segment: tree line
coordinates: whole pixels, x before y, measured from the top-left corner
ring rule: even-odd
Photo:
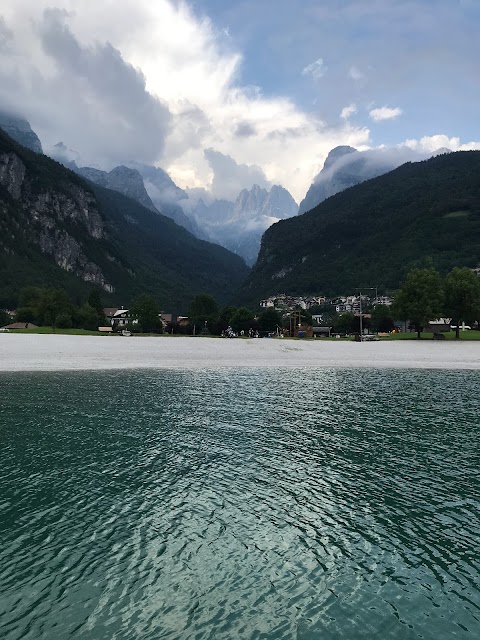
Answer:
[[[480,279],[472,269],[456,267],[444,278],[432,268],[414,269],[409,272],[404,282],[395,295],[392,307],[380,305],[364,310],[371,316],[362,318],[364,328],[380,332],[389,332],[395,327],[395,319],[408,322],[420,338],[422,330],[431,320],[441,317],[450,317],[458,339],[461,322],[469,324],[480,321]],[[177,320],[163,325],[159,302],[149,295],[140,295],[132,303],[129,309],[130,323],[127,328],[135,332],[193,334],[207,333],[220,336],[230,328],[237,334],[247,333],[251,330],[263,334],[276,332],[288,327],[289,318],[273,308],[267,308],[258,315],[249,308],[230,306],[221,307],[211,295],[203,293],[194,297],[188,309],[188,320],[180,325]],[[75,328],[94,330],[107,324],[100,295],[97,290],[92,290],[87,299],[74,304],[64,290],[33,287],[26,287],[19,292],[15,321],[62,329]],[[311,313],[322,313],[322,324],[340,333],[359,333],[359,316],[351,313],[338,314],[332,311],[331,305],[306,310],[300,310],[302,323],[313,324]],[[10,323],[10,317],[0,310],[0,325]]]
[[[95,330],[100,326],[105,324],[105,319],[101,299],[98,291],[92,290],[87,299],[77,304],[72,302],[65,290],[48,288],[32,287],[27,287],[20,290],[18,297],[18,304],[14,321],[34,324],[40,326],[50,326],[55,329],[79,328],[89,330]]]
[[[410,322],[420,339],[422,329],[433,319],[441,317],[451,318],[451,324],[456,327],[456,338],[459,338],[460,326],[464,321],[468,324],[480,321],[480,279],[475,272],[467,268],[456,267],[443,279],[433,268],[415,269],[410,271],[401,287],[395,295],[393,310],[398,319]]]
[[[396,320],[403,321],[416,331],[419,339],[423,330],[432,320],[443,317],[451,319],[451,325],[455,326],[456,338],[459,338],[460,327],[462,323],[471,324],[480,322],[480,279],[472,269],[456,267],[443,278],[434,268],[418,268],[410,271],[401,286],[395,293],[393,306],[378,305],[371,307],[365,306],[364,311],[368,316],[363,318],[363,328],[378,332],[389,332],[394,329]],[[359,333],[360,328],[359,314],[347,313],[338,314],[331,310],[331,305],[324,305],[309,311],[322,313],[322,324],[329,326],[337,333]]]
[[[257,315],[250,308],[230,306],[220,307],[217,302],[211,295],[203,293],[195,296],[188,309],[188,325],[181,327],[177,323],[167,327],[167,330],[178,333],[193,334],[198,334],[205,332],[215,335],[223,335],[230,327],[235,334],[247,334],[250,330],[261,333],[272,333],[282,329],[282,317],[280,313],[272,308],[267,309]]]

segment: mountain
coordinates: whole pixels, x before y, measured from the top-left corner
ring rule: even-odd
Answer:
[[[101,186],[118,192],[135,200],[143,206],[152,211],[158,213],[158,212],[147,192],[142,177],[138,171],[124,166],[118,166],[108,173],[88,166],[74,169],[79,175]]]
[[[235,202],[213,199],[210,193],[202,189],[193,189],[186,191],[178,187],[166,172],[161,168],[134,161],[127,162],[125,166],[116,167],[110,172],[91,167],[79,167],[80,159],[79,154],[60,142],[48,151],[50,156],[75,172],[101,186],[117,191],[134,199],[153,211],[157,211],[173,220],[198,238],[220,244],[245,259],[249,265],[254,263],[258,254],[261,236],[265,229],[278,220],[298,214],[298,206],[288,191],[279,185],[274,185],[269,191],[256,185],[249,190],[245,189],[240,193]]]
[[[59,142],[49,150],[48,155],[52,158],[65,166],[84,178],[98,185],[118,192],[135,200],[150,210],[158,213],[145,188],[144,182],[142,177],[138,171],[123,165],[117,166],[109,172],[94,167],[84,166],[78,166],[81,162],[80,155],[75,151],[66,147],[63,142]]]
[[[471,151],[440,155],[425,161],[404,164],[391,172],[338,193],[305,214],[281,221],[269,228],[263,236],[259,257],[237,301],[253,303],[280,290],[294,294],[316,292],[332,295],[355,291],[359,287],[378,286],[380,290],[392,290],[399,286],[405,275],[413,267],[429,263],[443,273],[455,266],[477,267],[480,262],[480,151]]]
[[[199,227],[205,229],[211,239],[246,259],[247,264],[253,264],[258,254],[262,234],[269,226],[278,220],[296,215],[298,210],[298,206],[288,191],[279,185],[274,185],[269,191],[254,184],[250,190],[243,189],[234,203],[224,200],[214,200],[207,204],[201,197],[191,211]]]
[[[104,298],[112,304],[129,304],[136,295],[146,292],[154,295],[166,310],[185,311],[194,294],[204,291],[227,303],[249,271],[241,259],[223,248],[198,239],[168,218],[146,208],[126,196],[87,181],[50,158],[35,153],[19,145],[0,130],[0,307],[13,305],[19,289],[27,285],[64,287],[75,297],[85,296],[93,285],[104,290]]]
[[[135,162],[129,162],[127,166],[121,165],[108,172],[92,167],[85,166],[80,167],[80,155],[72,149],[67,148],[63,142],[59,142],[50,149],[48,155],[70,169],[97,184],[121,193],[136,200],[145,207],[158,212],[172,219],[198,237],[204,239],[209,239],[185,213],[178,202],[189,196],[175,184],[164,170],[153,166]]]
[[[0,128],[4,130],[9,136],[20,144],[37,153],[43,153],[41,142],[37,135],[32,129],[29,122],[22,118],[8,114],[4,112],[0,112]]]
[[[298,206],[288,191],[279,185],[273,185],[270,191],[255,185],[250,190],[244,189],[241,191],[234,205],[233,216],[233,220],[247,221],[257,220],[263,218],[276,218],[281,219],[290,217],[296,215],[298,210]]]
[[[308,190],[306,195],[299,207],[299,214],[305,213],[330,197],[348,188],[384,174],[400,166],[406,162],[418,162],[442,154],[452,152],[446,148],[442,148],[430,154],[422,154],[406,147],[384,148],[369,150],[360,152],[350,146],[341,146],[335,148],[328,154],[323,167]]]
[[[208,239],[208,237],[198,226],[195,221],[186,215],[181,205],[181,201],[185,200],[189,197],[186,192],[178,187],[170,177],[163,169],[151,165],[147,165],[139,163],[131,163],[131,166],[135,168],[140,174],[144,180],[145,188],[156,208],[164,215],[170,218],[201,239]]]

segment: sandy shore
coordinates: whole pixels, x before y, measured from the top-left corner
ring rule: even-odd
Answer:
[[[338,367],[480,369],[480,342],[391,341],[362,343],[326,341],[308,342],[272,339],[229,339],[174,337],[160,337],[156,338],[107,336],[99,337],[52,335],[0,334],[0,371],[92,370],[97,369],[168,368],[243,367]]]

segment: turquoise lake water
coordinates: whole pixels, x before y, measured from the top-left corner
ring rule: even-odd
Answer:
[[[464,371],[233,369],[218,370],[27,373],[0,374],[0,636],[7,640],[126,639],[436,639],[478,639],[480,635],[480,466],[479,373]]]

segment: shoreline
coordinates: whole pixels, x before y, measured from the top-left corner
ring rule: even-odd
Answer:
[[[260,339],[227,340],[222,338],[196,339],[178,336],[173,340],[152,340],[148,337],[135,337],[116,340],[96,340],[97,336],[46,334],[11,334],[0,334],[0,373],[50,371],[122,370],[131,369],[197,369],[220,368],[340,368],[480,370],[480,342],[460,341],[385,341],[357,343],[352,341],[315,341]]]

